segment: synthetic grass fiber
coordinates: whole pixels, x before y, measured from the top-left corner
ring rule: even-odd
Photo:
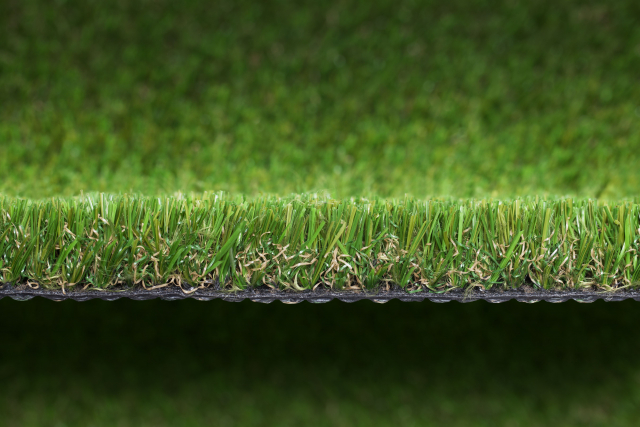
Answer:
[[[65,200],[32,201],[9,198],[0,199],[0,277],[1,281],[55,289],[79,286],[100,289],[137,285],[145,288],[172,285],[188,288],[211,287],[233,291],[256,287],[300,291],[322,287],[337,290],[401,288],[409,292],[443,292],[455,288],[517,288],[529,282],[541,289],[630,289],[640,284],[638,250],[640,243],[640,204],[627,202],[609,204],[591,200],[533,199],[506,201],[387,200],[381,199],[338,200],[311,195],[284,198],[244,198],[205,193],[202,197],[180,196],[153,198],[97,195]]]

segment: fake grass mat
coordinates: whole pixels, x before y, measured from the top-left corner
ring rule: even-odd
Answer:
[[[442,294],[463,299],[475,293],[540,292],[566,291],[591,294],[633,291],[640,282],[638,258],[640,205],[631,201],[608,203],[591,200],[556,199],[488,200],[345,199],[337,201],[325,195],[309,194],[281,198],[269,197],[248,198],[206,193],[199,196],[179,195],[155,198],[98,194],[78,198],[38,201],[9,198],[0,199],[0,281],[4,283],[3,292],[23,290],[58,291],[63,295],[73,291],[154,291],[175,289],[183,293],[199,295],[277,292],[281,300],[292,294],[310,294],[363,293],[372,297],[383,292]]]

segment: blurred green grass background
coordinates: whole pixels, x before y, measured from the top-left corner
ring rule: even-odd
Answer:
[[[3,298],[0,302],[0,380],[3,397],[0,402],[3,426],[304,426],[635,426],[640,415],[640,369],[636,360],[640,347],[638,302],[578,304],[468,303],[402,303],[397,300],[380,306],[371,302],[298,305],[184,301],[53,302],[37,298],[25,303]]]
[[[640,185],[637,171],[640,149],[640,24],[639,1],[466,0],[438,1],[328,1],[239,0],[174,2],[166,0],[84,2],[78,1],[4,0],[0,10],[0,193],[36,198],[75,195],[83,191],[159,193],[219,190],[248,194],[328,190],[332,196],[404,196],[504,197],[549,194],[613,198],[637,196]]]

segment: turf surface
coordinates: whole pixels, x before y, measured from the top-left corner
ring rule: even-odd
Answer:
[[[640,185],[637,169],[640,150],[640,25],[640,3],[634,0],[607,1],[410,1],[374,0],[364,5],[359,1],[182,1],[76,1],[4,0],[0,8],[0,192],[34,198],[78,195],[81,190],[115,193],[130,191],[151,195],[177,191],[225,191],[248,194],[327,190],[335,197],[360,196],[404,197],[453,196],[457,197],[565,195],[614,199],[638,196]]]
[[[99,289],[136,285],[151,289],[158,286],[205,287],[235,291],[255,287],[300,291],[318,288],[373,290],[398,286],[410,292],[443,292],[455,288],[517,288],[528,283],[542,289],[598,289],[608,291],[639,286],[640,204],[628,202],[611,205],[595,201],[553,200],[476,201],[356,200],[337,200],[309,195],[286,198],[231,198],[212,193],[199,197],[110,197],[103,194],[76,199],[35,202],[10,198],[0,199],[0,281],[37,287],[64,289],[72,286]]]
[[[337,303],[299,305],[181,301],[55,303],[37,298],[25,303],[0,299],[0,382],[0,412],[3,426],[155,426],[411,426],[635,426],[640,415],[640,372],[636,358],[640,347],[638,302],[578,304],[459,303]]]

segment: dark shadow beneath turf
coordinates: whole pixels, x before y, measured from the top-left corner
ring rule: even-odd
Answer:
[[[562,425],[634,425],[640,415],[639,306],[634,302],[580,304],[573,302],[557,305],[542,303],[530,305],[513,302],[498,305],[481,302],[466,304],[402,303],[396,300],[380,306],[367,301],[350,304],[335,302],[317,305],[305,303],[298,305],[184,301],[54,302],[38,298],[24,304],[7,298],[0,300],[0,376],[2,425],[94,425],[98,426],[227,425],[234,426],[353,425],[502,425],[525,426]]]

